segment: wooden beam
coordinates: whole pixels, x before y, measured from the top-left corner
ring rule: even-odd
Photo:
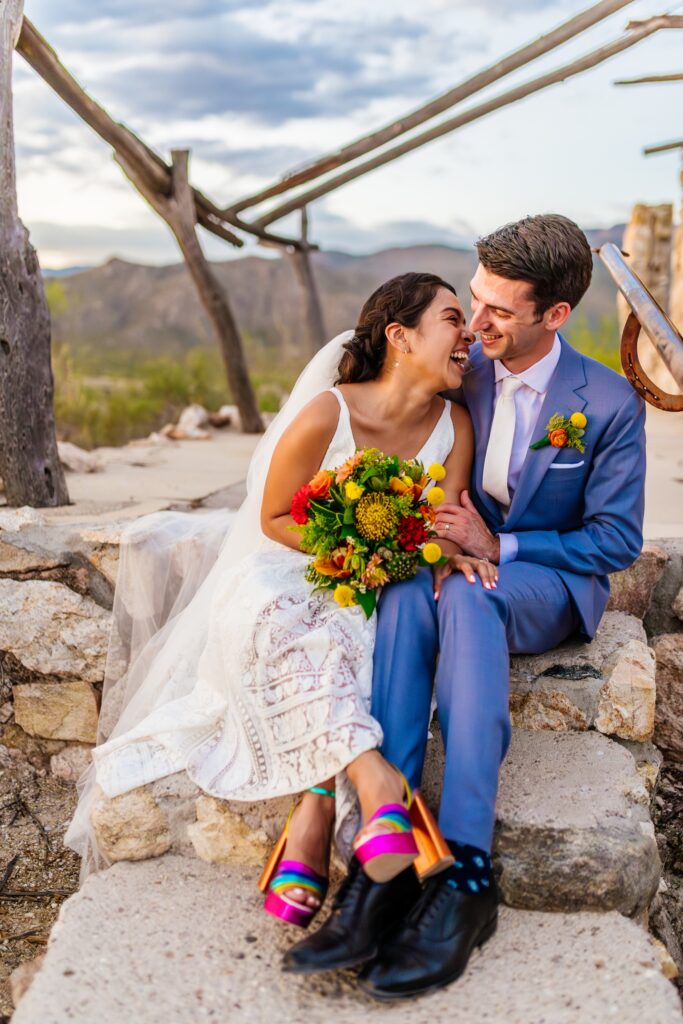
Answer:
[[[136,166],[147,181],[148,189],[162,195],[170,195],[172,190],[172,172],[168,164],[125,125],[114,121],[102,106],[94,101],[64,66],[53,49],[28,18],[24,17],[16,48],[31,66],[80,118],[84,121],[125,160],[127,166]],[[227,219],[218,206],[198,189],[193,188],[198,221],[208,231],[237,247],[242,247],[245,242],[226,225]],[[272,234],[260,228],[255,228],[234,218],[234,226],[263,240],[268,240],[280,246],[298,247],[298,240]]]
[[[650,75],[637,78],[615,80],[614,85],[628,85],[650,83],[670,82],[675,81],[683,81],[683,73],[672,73],[674,74]]]
[[[355,179],[461,127],[550,86],[566,80],[599,64],[634,45],[659,30],[661,18],[655,17],[644,23],[641,27],[569,64],[513,89],[443,122],[428,130],[318,185],[273,208],[257,220],[256,224],[261,228],[324,195]]]
[[[237,213],[325,174],[389,142],[422,124],[486,87],[580,34],[629,4],[633,0],[602,0],[561,25],[464,81],[435,99],[377,131],[361,138],[335,152],[319,158],[305,167],[286,175],[278,182],[251,195],[224,209],[224,215]]]
[[[661,29],[679,29],[683,28],[683,15],[660,15],[656,16],[662,22]],[[637,29],[646,24],[650,19],[644,20],[632,20],[626,25],[627,30]]]
[[[683,148],[683,140],[681,140],[672,142],[649,147],[643,149],[643,153],[646,155],[650,155],[662,152],[675,150]]]
[[[137,190],[171,229],[178,243],[201,302],[213,327],[223,360],[230,389],[240,412],[241,425],[243,432],[262,432],[263,424],[248,374],[238,328],[225,291],[213,268],[204,254],[196,234],[196,204],[188,178],[189,151],[185,150],[172,150],[172,193],[167,195],[150,191],[147,180],[136,165],[128,163],[126,158],[116,151],[115,159]]]

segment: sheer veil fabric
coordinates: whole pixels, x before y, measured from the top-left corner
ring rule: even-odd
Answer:
[[[351,330],[334,337],[310,362],[297,380],[290,396],[257,445],[248,470],[246,498],[237,513],[222,510],[206,513],[159,512],[139,519],[126,528],[122,537],[97,741],[92,763],[78,780],[78,804],[63,841],[82,856],[81,883],[89,873],[110,863],[99,848],[91,822],[91,812],[99,791],[95,772],[99,746],[130,732],[147,717],[170,702],[189,695],[197,684],[199,664],[207,642],[212,598],[224,574],[258,549],[265,539],[259,525],[264,486],[272,456],[280,437],[307,403],[334,384],[344,345],[354,334]],[[169,764],[169,772],[183,769],[181,765]]]

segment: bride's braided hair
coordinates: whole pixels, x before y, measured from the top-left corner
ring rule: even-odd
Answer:
[[[352,383],[373,380],[379,376],[385,361],[387,349],[386,328],[390,323],[398,323],[411,328],[417,325],[423,313],[433,300],[439,288],[443,287],[456,294],[454,287],[435,274],[427,273],[409,272],[397,276],[384,283],[371,295],[362,308],[353,338],[344,344],[344,353],[339,364],[336,384]]]

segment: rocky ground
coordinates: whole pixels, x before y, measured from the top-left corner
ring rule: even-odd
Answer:
[[[665,763],[661,771],[653,816],[663,868],[663,878],[667,889],[661,893],[661,901],[665,908],[679,946],[683,946],[683,767],[669,766]],[[675,981],[683,1001],[683,974],[679,974]],[[657,930],[658,918],[654,913],[653,927]],[[668,944],[672,945],[670,935]]]
[[[0,863],[4,867],[0,882],[0,1024],[6,1024],[12,1012],[9,976],[20,963],[32,960],[41,954],[63,901],[78,888],[79,857],[63,847],[62,838],[76,803],[76,787],[53,775],[44,767],[34,767],[22,753],[0,746]]]

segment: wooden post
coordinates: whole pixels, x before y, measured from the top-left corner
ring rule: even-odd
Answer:
[[[308,244],[308,219],[306,207],[301,210],[301,246],[297,249],[289,249],[287,254],[303,292],[305,308],[305,320],[310,354],[313,355],[322,347],[326,340],[326,335],[323,312],[318,288],[310,258],[310,248]]]
[[[672,255],[670,313],[671,320],[683,335],[683,202],[680,209],[679,222],[674,238]],[[683,164],[680,174],[680,183],[683,188]],[[680,155],[683,159],[683,149]]]
[[[264,427],[249,377],[238,328],[225,292],[203,252],[196,233],[197,221],[194,196],[188,180],[188,166],[189,150],[172,150],[172,191],[169,196],[153,192],[135,167],[128,163],[121,153],[116,153],[115,159],[141,194],[170,227],[178,243],[202,303],[213,325],[224,363],[229,384],[240,413],[242,431],[249,433],[262,432]]]
[[[628,254],[627,262],[664,311],[669,309],[673,220],[673,208],[671,204],[652,206],[637,204],[633,208],[629,222],[625,230],[622,249]],[[670,393],[678,391],[677,385],[648,336],[642,331],[639,343],[639,355],[644,371],[659,387]],[[631,308],[620,293],[617,299],[617,306],[620,331],[624,325]]]
[[[28,232],[18,216],[14,154],[12,96],[12,58],[23,15],[23,0],[6,0],[0,9],[0,474],[4,482],[7,503],[14,507],[25,505],[41,507],[69,504],[67,487],[58,455],[53,408],[53,379],[51,365],[50,318],[37,255],[29,240]]]

